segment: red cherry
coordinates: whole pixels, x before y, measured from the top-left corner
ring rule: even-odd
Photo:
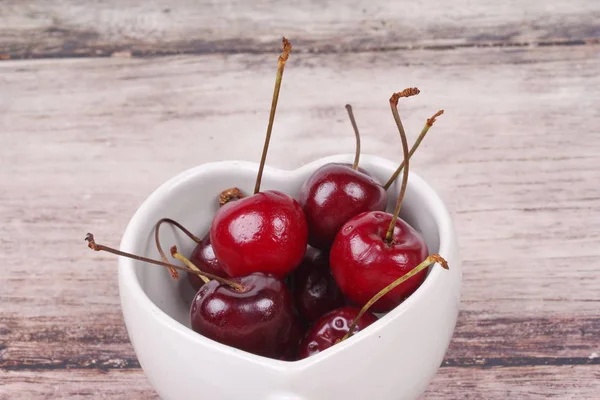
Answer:
[[[224,278],[229,278],[229,276],[223,269],[220,262],[216,257],[210,240],[210,236],[208,233],[196,246],[192,252],[189,259],[194,265],[202,271]],[[187,276],[190,283],[195,290],[198,290],[204,283],[202,279],[196,274],[187,273]]]
[[[300,345],[299,358],[303,359],[316,354],[326,349],[331,347],[341,340],[348,332],[352,324],[359,313],[360,309],[355,307],[347,306],[329,312],[321,317],[310,329]],[[366,311],[356,323],[352,333],[355,334],[375,322],[378,318],[373,314]]]
[[[332,275],[329,266],[329,259],[328,254],[316,249],[309,247],[300,266],[291,274],[291,290],[295,305],[300,315],[309,323],[314,321],[326,313],[334,309],[341,307],[345,304],[345,300]]]
[[[380,184],[371,177],[348,166],[340,163],[329,163],[318,168],[304,183],[300,190],[299,199],[306,216],[309,228],[309,244],[320,249],[328,249],[333,242],[337,233],[344,223],[354,216],[366,211],[384,211],[387,205],[387,192]]]
[[[354,217],[343,226],[332,247],[330,255],[331,270],[343,294],[361,307],[382,289],[421,263],[428,255],[428,249],[422,236],[413,228],[400,218],[396,219],[392,244],[387,244],[385,237],[393,215],[382,212],[367,212]],[[393,290],[372,306],[373,312],[386,312],[398,305],[418,288],[426,277],[426,271],[422,271]]]
[[[265,191],[227,204],[218,210],[213,220],[210,230],[210,239],[216,256],[227,274],[232,277],[244,276],[256,272],[270,273],[283,278],[299,265],[306,250],[308,230],[305,216],[298,202],[287,194],[277,191]]]
[[[231,279],[244,287],[240,292],[226,284],[211,281],[203,285],[194,297],[190,310],[191,325],[193,330],[215,341],[258,355],[279,359],[290,357],[290,350],[298,341],[298,327],[292,304],[291,296],[284,282],[274,276],[261,273],[254,273],[247,276]]]

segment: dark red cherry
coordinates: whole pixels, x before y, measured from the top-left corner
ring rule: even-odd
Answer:
[[[299,348],[301,341],[305,335],[307,327],[298,317],[296,317],[290,335],[283,353],[279,358],[279,360],[284,361],[294,361],[298,360],[298,354]]]
[[[375,179],[368,175],[353,169],[351,166],[339,163],[329,163],[320,167],[304,182],[299,194],[299,200],[305,213],[309,228],[309,245],[326,250],[331,246],[337,233],[343,224],[351,218],[365,211],[385,211],[387,204],[387,192]]]
[[[331,347],[341,340],[348,332],[355,318],[359,315],[360,309],[355,307],[347,306],[331,311],[324,315],[310,328],[300,346],[299,354],[299,358],[302,359],[309,357]],[[355,334],[378,320],[376,316],[370,312],[366,312],[358,321],[353,332]]]
[[[211,339],[226,345],[255,354],[276,359],[286,358],[289,354],[291,345],[298,342],[297,318],[294,313],[291,296],[285,283],[274,276],[261,273],[254,273],[247,276],[230,279],[242,285],[244,289],[239,291],[226,284],[220,283],[213,280],[203,285],[194,297],[190,310],[191,325],[193,330]]]
[[[388,285],[414,268],[428,256],[428,250],[423,237],[406,222],[398,217],[393,230],[393,239],[391,243],[386,242],[386,235],[392,219],[392,215],[384,212],[365,212],[351,219],[342,227],[333,244],[330,255],[330,266],[334,277],[344,295],[361,307]],[[425,279],[427,273],[425,269],[398,286],[374,304],[371,309],[374,312],[386,312],[394,308],[417,289]]]
[[[329,266],[329,258],[328,254],[314,248],[309,247],[300,266],[291,274],[291,290],[296,308],[305,321],[312,322],[331,310],[341,307],[345,304],[345,300],[332,275]]]
[[[213,219],[210,231],[210,238],[214,252],[221,264],[224,271],[231,277],[239,277],[257,272],[270,273],[282,279],[300,264],[306,249],[308,230],[305,216],[299,203],[289,195],[278,191],[264,191],[227,204],[220,208]]]
[[[192,252],[189,260],[202,271],[225,278],[229,278],[228,274],[223,269],[220,262],[216,257],[210,240],[210,235],[208,234],[198,243]],[[190,283],[195,290],[198,290],[204,283],[200,277],[196,274],[188,273],[187,275]]]

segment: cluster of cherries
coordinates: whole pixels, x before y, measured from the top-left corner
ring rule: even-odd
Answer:
[[[422,235],[398,216],[407,184],[409,160],[440,112],[428,120],[413,148],[409,152],[406,136],[397,110],[398,98],[419,94],[418,88],[407,89],[390,97],[390,106],[402,140],[404,160],[386,184],[382,185],[366,171],[359,168],[360,140],[351,106],[346,106],[357,140],[354,164],[329,163],[316,170],[303,184],[297,199],[283,192],[274,190],[260,191],[260,184],[273,124],[284,67],[291,50],[291,44],[284,38],[283,51],[279,58],[275,87],[266,138],[254,193],[248,197],[235,188],[224,191],[219,197],[220,206],[213,219],[208,233],[202,239],[196,236],[176,221],[166,218],[159,221],[155,228],[155,239],[162,261],[155,260],[123,252],[96,243],[90,233],[86,238],[89,247],[97,251],[102,250],[169,268],[173,277],[178,278],[178,270],[187,272],[189,282],[196,291],[190,309],[191,328],[212,340],[258,355],[288,361],[306,358],[330,347],[367,327],[378,319],[374,313],[388,312],[410,296],[425,280],[427,267],[436,262],[447,269],[446,261],[437,254],[430,255]],[[172,246],[170,255],[183,263],[186,267],[169,262],[159,242],[159,229],[162,223],[171,223],[197,243],[188,259]],[[387,214],[388,189],[402,171],[402,184],[394,212]]]

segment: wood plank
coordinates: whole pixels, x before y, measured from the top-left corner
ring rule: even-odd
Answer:
[[[597,394],[600,389],[600,372],[596,369],[580,366],[566,367],[530,367],[485,369],[481,368],[441,368],[421,400],[474,399],[498,400],[511,399],[533,400],[550,398],[588,400],[597,399]],[[91,370],[23,371],[0,372],[0,380],[4,383],[0,388],[0,399],[29,400],[35,398],[66,398],[76,400],[94,398],[129,399],[159,399],[140,369],[134,370],[113,370],[101,373]],[[125,393],[122,388],[128,388]]]
[[[445,363],[449,366],[472,365],[497,366],[532,365],[597,364],[600,360],[588,357],[599,352],[600,325],[595,317],[572,317],[561,315],[554,318],[519,317],[505,318],[485,318],[480,314],[465,311],[461,314],[453,340],[447,354]],[[77,314],[77,322],[67,315],[51,317],[34,317],[26,321],[20,316],[4,316],[0,329],[3,334],[0,351],[0,368],[11,370],[26,368],[34,369],[81,368],[96,368],[109,369],[138,366],[135,355],[129,341],[116,304],[114,313],[83,315],[84,310],[72,307],[64,308]]]
[[[335,2],[321,0],[306,2],[263,0],[250,2],[205,0],[201,1],[182,0],[150,2],[138,0],[91,2],[84,4],[75,0],[52,2],[40,0],[4,0],[0,9],[0,56],[14,58],[104,56],[116,53],[130,53],[137,55],[227,52],[274,52],[278,48],[281,34],[290,37],[307,52],[335,52],[476,46],[527,46],[533,44],[579,44],[598,41],[600,34],[597,23],[600,18],[600,3],[594,0],[529,1],[457,0],[450,7],[445,1],[437,0],[416,3],[358,0]]]
[[[561,314],[551,317],[513,315],[509,317],[488,316],[480,312],[462,311],[453,340],[446,356],[446,365],[484,365],[488,366],[503,365],[553,365],[599,363],[600,359],[588,359],[592,355],[599,352],[600,325],[597,316],[573,316]],[[55,307],[64,309],[64,315],[23,317],[18,313],[10,314],[4,313],[0,327],[2,338],[0,342],[0,368],[11,369],[29,368],[33,369],[80,368],[119,368],[123,366],[136,367],[137,362],[121,317],[118,304],[103,307],[115,311],[95,312],[90,315],[85,315],[85,308],[53,303]],[[97,303],[93,303],[86,308],[95,310],[102,306]],[[76,321],[69,313],[77,315]],[[469,303],[462,308],[469,310]],[[117,299],[118,293],[112,296]]]
[[[495,368],[490,369],[476,368],[471,369],[461,368],[441,368],[422,398],[428,400],[466,399],[470,400],[515,399],[523,400],[544,399],[567,399],[590,400],[597,399],[600,388],[600,372],[598,367],[594,368],[578,366],[569,366],[565,367],[541,367]]]
[[[333,152],[353,152],[353,138],[343,105],[352,102],[362,132],[364,152],[400,159],[400,145],[386,102],[392,91],[409,86],[420,86],[422,94],[402,105],[406,128],[413,139],[433,110],[447,109],[414,159],[413,168],[433,184],[447,202],[456,221],[464,263],[463,308],[444,371],[457,371],[473,398],[500,398],[508,392],[531,396],[564,391],[583,396],[598,388],[592,382],[600,338],[600,283],[597,239],[600,235],[599,205],[600,119],[596,106],[600,100],[600,46],[505,48],[319,55],[296,54],[288,64],[268,164],[290,169]],[[225,159],[258,159],[270,101],[274,71],[273,57],[266,55],[215,55],[139,59],[8,61],[0,63],[3,90],[0,96],[0,233],[0,288],[0,379],[17,376],[31,384],[31,373],[50,378],[30,390],[50,391],[52,379],[63,383],[64,393],[74,393],[84,386],[61,378],[65,367],[77,377],[85,369],[110,371],[92,379],[110,379],[116,368],[135,369],[137,364],[121,321],[114,258],[88,251],[82,236],[92,230],[99,240],[116,245],[127,222],[139,203],[157,186],[176,173],[203,162]],[[539,393],[524,387],[521,368],[553,364],[532,379]],[[507,365],[512,368],[488,375],[458,370],[481,366]],[[460,388],[448,379],[432,389],[437,397],[456,398],[446,387]],[[130,374],[134,395],[148,396],[140,374]],[[568,380],[579,375],[590,388],[566,387]],[[588,364],[572,369],[564,364]]]
[[[20,400],[39,399],[98,399],[102,398],[115,399],[160,399],[149,383],[140,369],[133,370],[116,370],[100,372],[93,370],[26,371],[0,372],[0,399]]]

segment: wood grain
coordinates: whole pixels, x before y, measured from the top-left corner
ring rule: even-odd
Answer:
[[[160,399],[145,378],[141,370],[116,370],[93,374],[84,370],[62,370],[60,371],[30,371],[6,372],[2,378],[3,384],[0,388],[0,399],[4,400],[53,399],[71,399],[75,400],[84,399]],[[126,387],[127,391],[122,390]]]
[[[84,3],[74,0],[55,2],[39,0],[5,0],[0,3],[0,54],[7,58],[106,56],[113,54],[147,55],[193,53],[277,52],[281,35],[287,35],[306,52],[345,52],[423,48],[442,49],[455,47],[488,46],[573,45],[598,42],[600,33],[597,22],[600,18],[600,3],[594,0],[529,1],[457,0],[450,5],[442,0],[411,2],[375,2],[367,0],[335,1],[317,0],[304,2],[264,0],[248,2],[244,1],[184,0],[151,2],[136,0],[92,2]]]
[[[446,110],[410,164],[440,192],[453,214],[459,235],[464,266],[463,308],[447,360],[425,398],[541,398],[552,395],[561,398],[589,398],[600,390],[597,370],[600,339],[599,215],[600,115],[600,45],[586,46],[395,51],[348,54],[294,54],[287,66],[268,164],[291,169],[332,152],[352,152],[354,142],[343,104],[352,103],[362,132],[364,152],[400,160],[401,148],[386,101],[392,91],[418,85],[422,94],[401,104],[405,125],[413,141],[426,118],[441,107]],[[149,399],[152,393],[139,369],[121,320],[114,258],[88,251],[82,238],[92,230],[100,241],[115,245],[134,210],[153,189],[178,172],[204,162],[226,159],[257,160],[260,154],[274,76],[275,58],[268,54],[238,55],[215,54],[200,57],[126,58],[5,61],[0,63],[0,223],[0,304],[0,390],[22,398],[51,397],[55,386],[59,397],[124,397]]]
[[[483,369],[441,368],[422,399],[433,400],[463,399],[470,400],[514,399],[533,400],[547,399],[592,400],[598,398],[598,382],[600,378],[599,368],[589,368],[578,366],[567,366],[562,368],[548,367],[528,367]]]
[[[433,400],[463,399],[472,400],[502,400],[509,399],[530,400],[551,399],[597,400],[599,373],[597,369],[578,366],[567,366],[559,369],[552,367],[529,367],[484,369],[478,368],[441,368],[422,399]],[[13,371],[5,373],[3,380],[4,385],[0,387],[0,399],[21,400],[28,400],[36,398],[66,398],[76,400],[93,398],[128,399],[133,400],[142,399],[159,399],[147,381],[141,370],[113,370],[99,373],[83,370],[60,371]]]

